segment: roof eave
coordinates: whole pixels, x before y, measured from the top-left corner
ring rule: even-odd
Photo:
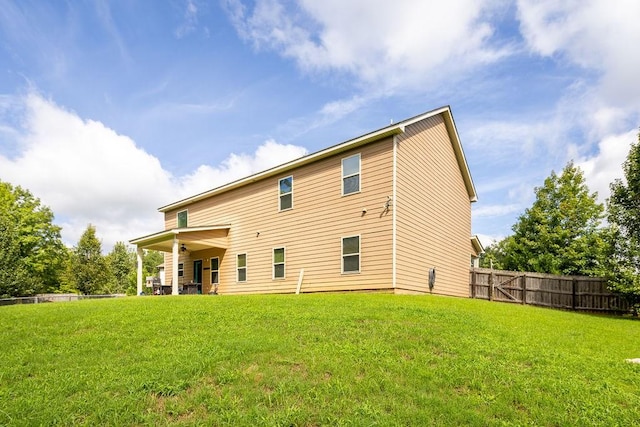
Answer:
[[[285,173],[290,170],[334,155],[342,152],[392,136],[403,133],[406,126],[436,115],[443,114],[445,119],[445,123],[448,130],[468,194],[471,202],[477,202],[477,194],[449,105],[448,105],[408,119],[356,138],[344,142],[264,171],[178,201],[159,208],[158,211],[164,213],[190,204],[243,186],[276,175]]]
[[[470,202],[476,202],[478,199],[475,187],[461,142],[457,130],[453,116],[450,107],[448,107],[443,111],[445,120],[450,137],[453,142],[453,147],[469,197]]]
[[[484,248],[478,236],[476,235],[475,235],[471,237],[471,243],[473,248],[478,256],[483,253],[485,252]]]
[[[221,225],[204,226],[180,228],[176,228],[162,231],[130,240],[129,243],[133,245],[149,245],[166,240],[168,236],[176,235],[187,232],[207,231],[223,229],[230,229],[232,225],[226,224]]]

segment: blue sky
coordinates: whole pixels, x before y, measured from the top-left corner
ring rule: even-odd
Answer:
[[[621,166],[640,127],[640,53],[639,1],[633,0],[538,1],[452,0],[448,2],[359,0],[287,0],[62,1],[0,0],[0,179],[27,188],[53,210],[66,243],[73,246],[89,223],[94,224],[107,252],[115,241],[124,241],[163,229],[162,217],[157,207],[382,127],[447,104],[451,106],[480,200],[473,205],[473,231],[486,243],[509,235],[513,224],[534,199],[534,191],[553,170],[560,171],[570,159],[583,168],[589,187],[605,201],[610,181],[622,175]]]

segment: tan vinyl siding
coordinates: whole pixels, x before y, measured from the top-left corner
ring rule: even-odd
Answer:
[[[407,127],[405,133],[398,136],[397,163],[397,200],[396,204],[397,222],[397,291],[429,292],[428,277],[430,267],[436,267],[436,282],[432,293],[462,296],[468,296],[469,245],[471,222],[469,194],[467,190],[445,125],[440,114]]]
[[[211,291],[210,257],[219,257],[219,293],[243,293],[296,292],[300,272],[304,270],[302,292],[370,290],[394,291],[398,293],[428,293],[429,268],[435,267],[437,271],[434,293],[463,296],[468,296],[469,241],[471,233],[471,203],[477,196],[449,109],[444,107],[334,147],[161,208],[165,215],[165,229],[169,231],[136,239],[136,242],[168,250],[173,234],[190,249],[186,252],[179,251],[179,261],[184,263],[184,277],[179,279],[182,285],[193,279],[193,259],[203,260],[203,293]],[[342,159],[360,154],[360,191],[343,196],[343,174]],[[342,273],[342,238],[360,236],[360,272]],[[286,248],[286,278],[273,279],[273,248]],[[280,210],[280,180],[287,177],[293,178],[292,209]],[[246,281],[237,284],[237,254],[247,254]],[[188,210],[188,229],[177,231],[177,212]],[[174,263],[170,252],[165,257],[167,285],[171,282]],[[384,205],[395,192],[395,197],[387,210]],[[394,135],[398,144],[394,150]]]
[[[216,195],[189,205],[189,227],[223,224],[230,224],[226,249],[200,251],[180,256],[180,260],[185,259],[185,283],[192,278],[193,259],[202,259],[204,268],[212,256],[220,256],[220,282],[218,290],[220,294],[243,293],[295,292],[300,271],[304,269],[303,291],[324,291],[390,289],[392,268],[391,251],[391,212],[384,212],[384,202],[392,193],[392,138],[386,139],[287,171],[280,176],[269,177],[230,191]],[[342,180],[341,159],[361,152],[361,188],[359,193],[342,196]],[[360,235],[360,273],[341,274],[342,237]],[[293,209],[280,211],[278,185],[280,178],[293,175]],[[277,247],[286,247],[286,279],[273,279],[273,250]],[[236,283],[236,255],[240,253],[247,253],[247,282]],[[168,230],[177,226],[176,212],[186,209],[182,207],[165,213],[165,225]],[[203,293],[210,291],[210,270],[203,270]],[[171,280],[172,256],[168,253],[166,265],[167,279]]]
[[[229,232],[225,229],[219,229],[221,230],[216,230],[204,232],[190,232],[187,245],[191,243],[212,245],[217,247],[226,248],[228,244],[227,233]]]
[[[221,265],[226,255],[225,250],[217,248],[190,253],[179,253],[179,262],[184,264],[184,276],[178,278],[180,285],[188,283],[193,280],[193,262],[196,260],[202,260],[203,269],[202,270],[202,276],[203,294],[211,292],[211,281],[210,258],[219,257]],[[171,252],[165,255],[165,277],[166,285],[170,286],[172,280],[171,273],[173,266]],[[232,260],[235,266],[235,259]]]

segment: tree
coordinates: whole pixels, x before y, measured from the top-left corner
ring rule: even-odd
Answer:
[[[60,236],[61,228],[53,224],[54,215],[49,207],[41,205],[40,200],[32,195],[28,190],[0,181],[0,295],[9,296],[25,296],[58,289],[61,272],[67,253]]]
[[[597,193],[590,194],[581,170],[570,161],[559,176],[554,172],[545,180],[543,186],[535,189],[536,199],[531,208],[528,208],[513,227],[514,234],[508,237],[504,243],[504,267],[512,270],[571,275],[599,275],[602,271],[607,245],[600,228],[605,206],[597,202]]]
[[[632,144],[628,155],[623,165],[624,180],[618,179],[610,184],[611,194],[608,205],[608,220],[611,227],[610,238],[610,248],[608,268],[609,272],[608,276],[611,289],[623,293],[636,308],[640,303],[640,132],[637,143]]]
[[[484,268],[505,269],[505,245],[508,240],[504,239],[503,240],[490,244],[480,256],[480,267]]]
[[[109,281],[109,273],[105,259],[101,252],[101,243],[96,236],[96,232],[95,227],[89,224],[79,240],[77,246],[73,248],[67,268],[66,278],[68,283],[68,286],[84,294],[93,294],[103,290]]]
[[[109,271],[110,277],[101,291],[105,293],[125,293],[133,287],[135,290],[136,280],[136,258],[134,252],[128,249],[123,242],[116,242],[111,252],[106,257],[106,261]]]
[[[32,277],[27,273],[26,266],[21,261],[19,246],[17,243],[18,237],[14,225],[6,215],[0,215],[0,298],[29,295],[32,294],[36,284]]]
[[[152,276],[154,277],[158,276],[158,266],[164,263],[164,255],[160,252],[153,250],[144,250],[142,260],[142,275],[143,279],[148,276]],[[134,283],[130,293],[134,295],[137,291],[136,283],[137,269],[133,277]],[[143,287],[143,293],[151,293],[151,288]]]
[[[151,250],[145,250],[143,258],[143,276],[157,276],[157,267],[164,262],[164,257],[162,253],[157,251]]]

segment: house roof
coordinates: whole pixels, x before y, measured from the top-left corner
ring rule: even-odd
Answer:
[[[480,256],[481,254],[485,252],[482,244],[478,236],[476,235],[475,235],[471,237],[471,244],[476,256]]]
[[[374,142],[387,137],[403,133],[405,127],[428,118],[442,114],[458,163],[471,202],[477,201],[477,195],[455,124],[450,107],[445,106],[440,108],[424,113],[341,143],[272,168],[195,195],[164,206],[159,208],[159,212],[165,212],[182,207],[197,201],[238,188],[263,179],[284,173],[290,170],[334,155],[344,151]]]

